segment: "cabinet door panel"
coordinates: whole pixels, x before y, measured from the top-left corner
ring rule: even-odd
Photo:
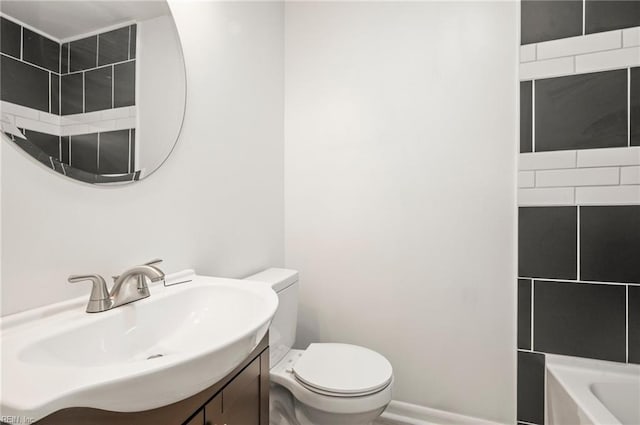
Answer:
[[[204,423],[204,411],[205,410],[201,409],[196,416],[195,416],[184,425],[203,425]]]
[[[222,407],[224,424],[229,425],[260,425],[260,356],[250,363],[230,384],[223,389],[223,402]]]
[[[204,411],[205,415],[205,425],[224,425],[224,421],[222,415],[222,392],[216,396],[209,402],[205,406]]]
[[[223,423],[226,425],[260,425],[260,379],[257,377],[251,382],[243,387],[241,392],[235,395],[232,403],[227,403],[225,389],[223,399]]]

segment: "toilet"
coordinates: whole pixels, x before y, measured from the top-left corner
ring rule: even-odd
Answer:
[[[368,425],[378,418],[392,398],[393,375],[392,366],[384,356],[367,348],[350,344],[332,343],[312,343],[304,350],[292,349],[295,339],[297,319],[299,281],[297,271],[285,269],[271,268],[245,279],[269,283],[278,296],[279,304],[269,330],[271,391],[270,396],[270,425]]]

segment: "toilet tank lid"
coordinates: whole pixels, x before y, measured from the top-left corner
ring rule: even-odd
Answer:
[[[263,271],[245,278],[244,279],[265,282],[270,284],[275,292],[279,292],[284,289],[290,286],[294,283],[298,281],[298,271],[289,269],[277,268],[270,268]]]

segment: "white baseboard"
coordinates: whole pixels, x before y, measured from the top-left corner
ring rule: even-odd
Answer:
[[[498,423],[483,419],[458,414],[403,402],[393,400],[387,407],[381,416],[375,421],[374,425],[503,425]]]

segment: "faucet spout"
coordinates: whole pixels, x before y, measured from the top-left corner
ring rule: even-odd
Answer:
[[[110,297],[112,301],[112,308],[125,304],[130,303],[149,296],[149,292],[145,278],[149,278],[152,283],[164,279],[165,275],[160,269],[152,265],[145,264],[134,267],[126,271],[116,278],[113,286],[110,292]]]

